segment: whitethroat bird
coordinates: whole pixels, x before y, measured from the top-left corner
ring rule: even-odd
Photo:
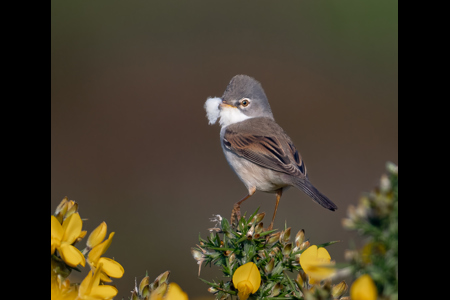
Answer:
[[[248,194],[234,205],[232,216],[236,215],[240,219],[240,205],[257,191],[276,193],[276,204],[272,220],[268,230],[272,229],[278,206],[283,191],[293,186],[303,191],[317,203],[333,212],[338,208],[334,203],[316,189],[309,181],[306,167],[302,158],[291,139],[275,121],[267,98],[260,83],[251,77],[244,75],[236,75],[231,80],[221,98],[216,97],[207,99],[205,107],[210,124],[214,124],[218,119],[221,126],[220,137],[223,152],[230,166],[247,188]]]

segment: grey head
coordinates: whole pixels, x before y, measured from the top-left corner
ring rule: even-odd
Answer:
[[[241,112],[250,117],[266,117],[274,119],[267,97],[260,83],[250,76],[244,75],[236,75],[230,81],[222,97],[222,102],[226,104],[231,105],[238,108]]]

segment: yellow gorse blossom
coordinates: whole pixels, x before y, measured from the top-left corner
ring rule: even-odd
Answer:
[[[61,271],[60,267],[57,262],[51,259],[51,300],[74,300],[77,296],[77,291],[75,286],[70,284],[70,282],[67,278],[66,280],[63,275],[58,274],[58,271]]]
[[[357,279],[355,280],[350,289],[350,296],[352,300],[376,300],[378,295],[377,294],[377,289],[372,279],[369,274],[364,274]]]
[[[329,266],[331,266],[331,258],[327,250],[322,247],[318,248],[316,245],[312,245],[303,252],[300,256],[299,261],[301,266],[305,273],[309,276],[310,280],[310,284],[316,284],[325,279],[333,275],[337,271]]]
[[[156,289],[150,294],[150,300],[188,300],[188,295],[182,290],[178,284],[174,283],[170,283],[167,288],[167,286],[165,282],[164,284],[160,286]],[[163,293],[167,290],[165,294]]]
[[[102,222],[95,230],[91,232],[86,243],[88,249],[92,249],[103,241],[106,235],[107,231],[107,226],[105,222]]]
[[[75,299],[86,300],[107,300],[111,299],[117,295],[118,291],[114,286],[106,285],[100,285],[100,281],[103,270],[103,265],[100,263],[93,273],[92,269],[86,277],[82,282],[79,287],[78,292],[78,297]]]
[[[102,271],[102,275],[101,280],[107,282],[111,281],[109,277],[117,278],[121,278],[124,273],[124,269],[119,263],[112,259],[104,257],[101,257],[107,250],[111,244],[114,235],[114,231],[109,235],[108,239],[99,244],[92,248],[88,255],[87,259],[91,269],[96,269],[101,263],[103,266]],[[107,276],[103,276],[103,272],[105,275]]]
[[[249,296],[249,295],[254,293],[259,289],[261,282],[261,277],[260,272],[256,265],[252,262],[249,262],[237,268],[232,278],[233,284],[238,291],[238,295],[240,300],[246,300]]]
[[[119,291],[113,286],[103,284],[111,281],[110,277],[118,278],[123,276],[124,270],[120,264],[111,259],[102,257],[111,244],[114,232],[104,241],[107,230],[106,222],[102,222],[89,236],[82,254],[74,245],[86,236],[87,232],[82,230],[83,223],[78,212],[78,205],[75,201],[69,200],[65,197],[51,217],[51,299],[60,300],[109,300],[116,296]],[[68,278],[72,270],[80,264],[84,267],[86,262],[87,258],[91,270],[85,278],[80,284],[71,283]]]
[[[76,248],[73,245],[82,234],[82,221],[78,213],[73,213],[67,218],[63,221],[62,226],[56,217],[52,215],[51,218],[51,254],[53,255],[56,249],[61,257],[68,266],[75,267],[80,264],[85,267],[85,259],[82,253]]]
[[[51,300],[75,300],[77,297],[77,293],[75,288],[71,286],[70,287],[70,282],[67,280],[65,281],[60,285],[56,279],[55,281],[53,277],[52,276],[51,283]]]

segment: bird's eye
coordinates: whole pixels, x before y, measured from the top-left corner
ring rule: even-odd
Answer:
[[[241,104],[243,107],[247,107],[250,103],[251,102],[247,99],[243,99],[241,102]]]

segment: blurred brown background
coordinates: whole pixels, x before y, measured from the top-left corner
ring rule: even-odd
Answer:
[[[344,262],[343,252],[353,241],[358,244],[357,236],[342,229],[341,221],[349,204],[355,203],[362,192],[371,190],[378,182],[388,160],[398,164],[398,1],[146,1],[52,1],[51,56],[51,213],[64,195],[79,203],[85,229],[90,231],[103,221],[107,222],[108,232],[115,231],[114,241],[105,256],[114,258],[125,267],[125,277],[113,281],[119,290],[118,299],[129,296],[136,276],[140,280],[147,270],[151,278],[171,269],[171,281],[177,282],[192,298],[208,297],[207,288],[197,277],[197,266],[189,251],[198,241],[198,235],[207,236],[212,214],[220,214],[229,219],[233,204],[246,194],[245,188],[226,163],[219,142],[219,125],[208,126],[203,105],[208,96],[221,96],[230,79],[237,74],[248,74],[262,83],[277,121],[291,137],[305,159],[311,181],[341,208],[333,213],[321,208],[300,191],[291,189],[283,195],[274,227],[283,228],[285,220],[295,233],[303,227],[312,245],[338,239],[343,242],[328,248],[333,260]],[[251,213],[259,206],[267,213],[268,224],[275,204],[274,195],[257,193],[241,207]],[[201,277],[209,280],[221,278],[214,268],[203,268]]]

